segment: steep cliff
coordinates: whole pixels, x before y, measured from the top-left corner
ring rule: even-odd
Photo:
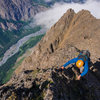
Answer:
[[[0,0],[0,14],[1,18],[2,18],[10,20],[29,20],[27,19],[33,16],[37,13],[45,8],[45,7],[38,5],[36,3],[36,6],[32,0],[19,0],[21,1],[17,0]]]
[[[33,0],[19,0],[21,1],[17,0],[0,0],[0,28],[4,29],[5,30],[9,30],[13,29],[17,30],[19,25],[20,28],[20,23],[18,24],[19,21],[26,21],[30,19],[30,18],[34,18],[32,17],[38,13],[38,12],[43,11],[47,8],[43,6],[35,3]],[[13,22],[17,22],[17,24],[15,23]]]
[[[0,99],[3,100],[9,99],[14,100],[11,98],[15,98],[17,100],[33,100],[31,99],[38,100],[100,100],[100,77],[99,79],[100,73],[100,67],[99,69],[100,61],[100,44],[99,46],[100,38],[100,20],[95,18],[91,15],[89,11],[83,10],[77,13],[77,14],[71,9],[65,13],[57,23],[53,26],[51,28],[37,45],[34,47],[32,52],[30,56],[25,59],[21,65],[16,70],[12,78],[8,83],[1,86],[0,91]],[[85,50],[87,49],[90,51],[91,55],[91,61],[89,65],[89,70],[88,74],[83,77],[80,81],[77,81],[77,76],[79,73],[74,66],[75,65],[71,65],[64,70],[60,70],[59,67],[69,60],[75,57],[76,57],[80,50]]]

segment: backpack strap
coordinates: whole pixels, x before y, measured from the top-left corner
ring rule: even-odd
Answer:
[[[83,59],[85,62],[89,57],[90,59],[90,54],[88,50],[82,50],[78,56],[79,59]]]
[[[78,59],[83,59],[83,61],[86,61],[87,59],[88,58],[84,55],[79,54]]]

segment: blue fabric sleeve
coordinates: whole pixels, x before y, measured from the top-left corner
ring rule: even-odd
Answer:
[[[81,76],[84,76],[88,71],[88,59],[85,63],[84,68],[84,70],[81,74]]]
[[[73,63],[77,62],[78,58],[73,58],[75,59],[72,59],[63,65],[65,67],[72,63]]]

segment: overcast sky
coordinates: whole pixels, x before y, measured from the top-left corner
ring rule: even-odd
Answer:
[[[70,8],[74,9],[74,10],[76,13],[81,10],[84,9],[89,10],[96,18],[100,19],[100,14],[99,9],[100,11],[100,0],[88,0],[85,4],[71,3],[72,4],[65,3],[61,4],[63,3],[57,3],[48,10],[44,12],[38,13],[35,17],[35,18],[37,25],[42,25],[46,27],[47,28],[49,28],[58,21],[61,17],[61,15],[62,17],[64,13]]]

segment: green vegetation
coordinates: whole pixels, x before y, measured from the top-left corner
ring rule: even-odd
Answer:
[[[39,5],[41,5],[47,7],[47,8],[54,4],[56,2],[60,2],[62,0],[53,0],[49,2],[45,2],[45,0],[33,0],[33,5],[35,6],[34,2]]]
[[[17,98],[16,94],[13,92],[12,92],[11,96],[8,97],[8,100],[16,100]]]
[[[41,95],[39,95],[35,98],[31,100],[43,100],[43,99],[45,95],[46,94],[42,91],[40,94]]]
[[[0,22],[4,23],[8,22],[9,23],[19,24],[19,23],[23,24],[24,23],[25,24],[27,22],[22,21],[18,20],[20,21],[11,20],[13,19],[10,20],[4,19],[0,17]]]
[[[36,77],[36,74],[39,73],[40,69],[37,69],[33,71],[32,74],[33,77]]]
[[[32,37],[21,47],[20,48],[19,52],[20,50],[20,56],[22,56],[26,51],[28,49],[36,45],[39,40],[40,42],[41,38],[45,35],[38,35],[40,36]]]
[[[62,2],[62,0],[52,0],[48,2],[47,2],[44,0],[33,0],[33,6],[35,6],[39,5],[47,7],[47,8],[53,6],[51,5],[55,5],[53,4],[57,2]],[[68,3],[72,1],[69,0],[63,0],[63,1]]]
[[[18,30],[4,30],[0,28],[0,58],[2,58],[7,49],[10,49],[8,48],[17,42],[17,41],[23,37],[32,33],[36,33],[35,32],[40,30],[42,28],[39,26],[37,26],[33,28],[30,28],[26,29],[25,26],[28,26],[32,20],[31,18],[28,22],[27,20],[27,22],[18,20],[18,21],[4,19],[3,20],[0,16],[0,22],[4,24],[6,26],[7,23],[12,23],[17,26],[18,26]]]
[[[17,31],[15,30],[10,31],[6,30],[8,31],[2,31],[4,30],[0,29],[0,45],[4,46],[2,47],[4,48],[0,48],[0,57],[2,57],[4,53],[5,53],[7,49],[9,49],[10,46],[14,44],[20,39],[23,37],[32,33],[36,33],[35,32],[40,30],[42,28],[39,26],[34,27],[32,30],[32,28],[30,29],[24,29],[24,27],[22,27],[18,30]]]
[[[8,59],[8,60],[5,64],[0,67],[0,84],[3,84],[7,82],[7,80],[8,82],[11,77],[16,68],[21,64],[24,59],[25,58],[19,59],[21,60],[16,63],[17,59],[23,55],[26,51],[28,49],[36,45],[37,42],[41,40],[41,38],[45,35],[41,35],[34,37],[30,38],[30,40],[29,40],[21,47],[20,48],[19,53],[18,51],[15,55]]]
[[[21,60],[17,62],[13,65],[15,66],[13,67],[7,71],[6,77],[4,78],[3,83],[6,83],[8,80],[9,82],[9,80],[11,77],[13,73],[20,64],[21,66],[21,64],[25,57],[21,58],[23,59],[19,59]]]
[[[23,61],[25,57],[22,57],[19,61],[15,63],[15,66],[11,69],[15,69],[14,70],[20,65],[21,65],[21,64]]]
[[[34,0],[32,1],[39,5],[46,6],[44,7],[49,7],[49,5],[43,0]],[[34,4],[33,2],[33,6],[36,6]]]

